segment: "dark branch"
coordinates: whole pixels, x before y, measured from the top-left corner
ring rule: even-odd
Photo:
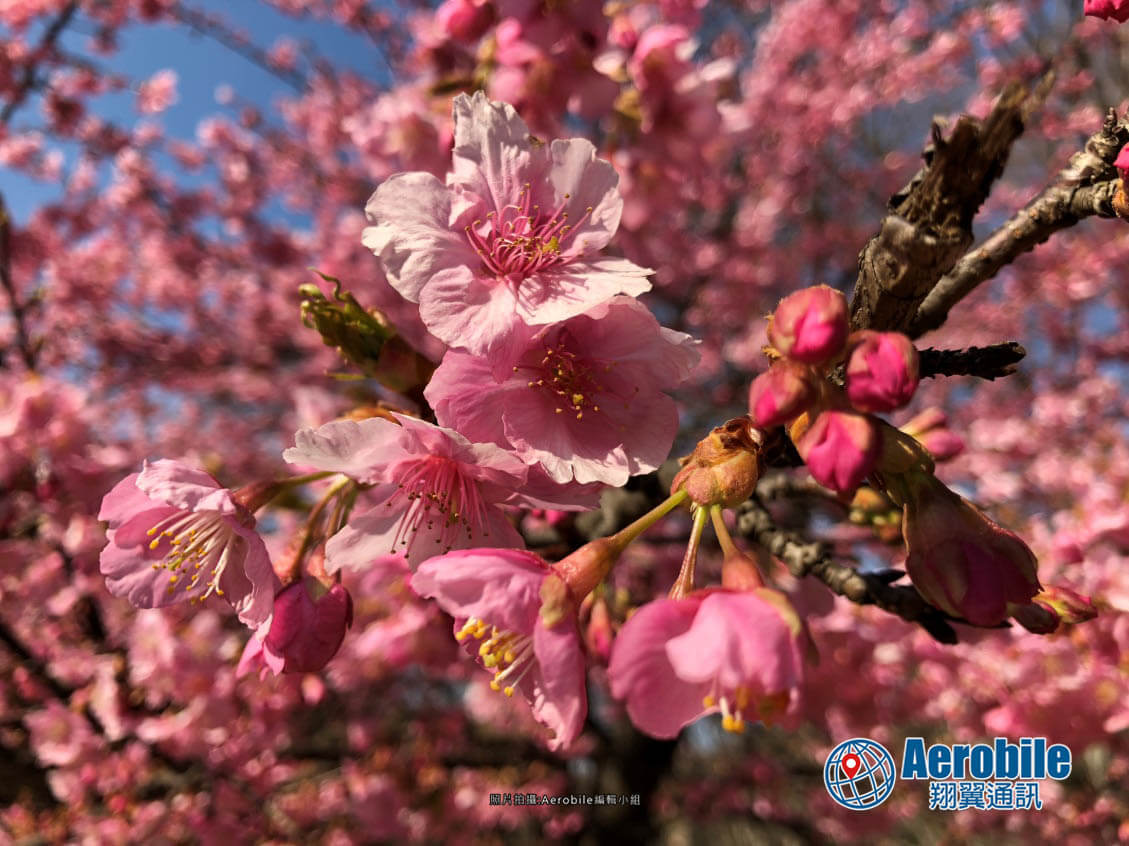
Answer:
[[[940,278],[950,270],[972,243],[972,221],[1005,166],[1012,144],[1022,133],[1028,112],[1043,98],[1042,89],[1030,96],[1021,85],[1013,85],[1004,92],[984,122],[966,115],[959,118],[948,138],[943,138],[941,124],[933,125],[933,144],[925,151],[926,165],[903,190],[894,196],[878,233],[859,253],[859,270],[851,306],[851,322],[854,329],[902,330],[908,327],[923,300]]]
[[[907,621],[921,625],[929,634],[942,643],[953,644],[957,642],[957,635],[945,614],[928,604],[913,587],[889,584],[881,575],[861,573],[832,559],[826,546],[822,543],[805,541],[776,526],[769,511],[756,500],[748,500],[737,509],[737,531],[757,542],[786,564],[792,574],[799,578],[815,576],[834,592],[858,604],[872,604]]]
[[[1026,355],[1026,349],[1015,341],[983,347],[973,347],[957,350],[941,350],[930,348],[920,350],[920,377],[925,377],[969,375],[990,380],[1010,375],[1016,371],[1016,366]]]
[[[37,83],[38,62],[54,50],[56,43],[77,12],[79,4],[77,0],[72,0],[54,19],[45,30],[39,44],[34,51],[27,59],[20,79],[11,98],[0,112],[0,126],[6,125],[18,108],[22,105]]]
[[[16,290],[11,271],[11,223],[7,208],[0,194],[0,285],[4,290],[15,327],[16,345],[28,371],[34,371],[37,365],[35,350],[26,326],[26,318],[27,304],[21,301]]]
[[[979,246],[962,257],[924,299],[911,325],[910,334],[914,337],[942,325],[952,307],[984,281],[993,277],[1000,269],[1047,240],[1056,232],[1069,227],[1090,216],[1115,217],[1113,199],[1120,182],[1113,163],[1122,147],[1129,139],[1129,124],[1111,109],[1101,130],[1088,140],[1083,150],[1075,154],[1053,182]]]

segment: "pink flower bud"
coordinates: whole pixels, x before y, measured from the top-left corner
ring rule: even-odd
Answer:
[[[917,473],[906,477],[907,500],[904,509],[903,532],[907,548],[906,571],[919,593],[930,603],[948,613],[980,626],[993,626],[1007,618],[1010,605],[1027,605],[1039,590],[1035,556],[1018,536],[996,524],[973,505],[953,492],[931,474]]]
[[[842,293],[822,284],[795,292],[781,301],[769,323],[768,332],[769,341],[780,353],[794,360],[812,364],[823,363],[837,355],[843,348],[849,331],[847,303]]]
[[[452,39],[463,41],[473,41],[479,37],[490,24],[492,13],[490,5],[477,3],[472,0],[445,0],[435,11],[435,24]]]
[[[853,334],[850,340],[851,351],[846,372],[847,393],[853,405],[860,410],[871,412],[885,412],[904,406],[912,398],[919,382],[919,356],[911,341],[901,333],[864,330]]]
[[[275,598],[273,621],[263,643],[264,650],[284,660],[283,672],[315,672],[321,670],[337,652],[353,619],[353,604],[348,592],[341,584],[336,584],[316,601],[311,596],[302,580],[285,587]]]
[[[1120,22],[1129,21],[1129,0],[1084,0],[1084,15],[1091,16],[1103,19],[1110,19]]]
[[[610,613],[606,601],[601,597],[593,601],[585,633],[585,643],[590,653],[605,664],[609,661],[614,635]]]
[[[1114,163],[1115,168],[1117,169],[1122,180],[1129,178],[1129,145],[1121,149]],[[1126,7],[1129,8],[1129,3]]]
[[[844,494],[853,492],[874,468],[880,452],[881,437],[872,419],[865,415],[841,411],[824,411],[795,442],[797,449],[815,480],[826,487]]]
[[[901,427],[901,431],[916,439],[933,457],[938,462],[948,461],[963,452],[965,444],[961,437],[948,428],[947,416],[941,409],[934,407],[921,412]]]
[[[749,398],[750,414],[758,426],[770,427],[784,424],[805,410],[816,397],[816,388],[812,381],[811,371],[805,366],[793,361],[783,360],[776,363],[766,372],[759,375],[751,384]]]

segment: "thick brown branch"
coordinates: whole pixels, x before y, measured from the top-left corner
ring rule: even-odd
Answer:
[[[824,543],[805,541],[777,527],[767,509],[756,500],[748,500],[737,509],[737,531],[757,542],[786,564],[792,574],[799,578],[815,576],[834,592],[858,604],[873,604],[910,622],[919,624],[938,641],[948,644],[957,643],[957,636],[945,614],[926,603],[913,587],[890,584],[877,574],[865,574],[833,561]]]
[[[1089,139],[1083,150],[1073,156],[1068,165],[1053,182],[980,245],[961,258],[924,299],[911,325],[910,334],[915,337],[943,324],[951,308],[983,282],[993,277],[1000,269],[1048,239],[1055,233],[1091,216],[1114,217],[1113,198],[1120,182],[1113,163],[1119,151],[1129,138],[1129,124],[1111,109],[1101,130]]]
[[[973,347],[957,350],[941,350],[930,348],[920,350],[920,376],[924,378],[943,376],[969,375],[990,380],[1010,375],[1015,372],[1016,366],[1026,355],[1026,349],[1015,341],[983,347]]]
[[[940,278],[949,271],[972,243],[972,220],[1005,166],[1012,145],[1023,131],[1025,117],[1044,92],[1030,95],[1018,84],[1007,89],[984,122],[966,115],[959,118],[948,138],[943,138],[940,124],[933,125],[933,144],[926,152],[926,166],[903,191],[892,198],[888,215],[882,221],[879,232],[860,252],[858,274],[851,306],[851,322],[854,329],[905,330],[924,299]]]

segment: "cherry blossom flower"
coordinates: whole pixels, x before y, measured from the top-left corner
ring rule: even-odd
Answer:
[[[638,295],[650,289],[649,271],[623,259],[594,256],[608,243],[618,225],[623,203],[617,190],[618,176],[610,164],[596,158],[594,146],[583,138],[536,143],[513,107],[476,96],[461,95],[454,100],[455,136],[453,167],[445,185],[426,172],[398,173],[380,185],[365,207],[371,226],[364,231],[364,243],[381,258],[388,280],[406,299],[420,304],[420,314],[428,329],[447,344],[480,354],[502,342],[518,324],[541,325],[568,319],[620,293]]]
[[[582,315],[542,328],[524,327],[490,360],[460,351],[448,351],[425,392],[440,422],[479,440],[507,446],[528,464],[540,464],[553,481],[622,485],[632,475],[655,469],[667,456],[677,428],[677,405],[661,391],[679,384],[698,362],[697,344],[689,336],[660,327],[646,307],[628,297],[618,297]]]
[[[786,709],[803,676],[804,631],[800,620],[783,595],[766,587],[743,591],[717,589],[700,592],[681,599],[660,599],[643,606],[625,622],[614,643],[608,672],[614,697],[624,700],[631,720],[641,731],[660,738],[674,738],[683,727],[708,713],[721,712],[723,729],[742,731],[746,718],[770,720]]]
[[[161,460],[146,464],[142,471],[124,478],[104,497],[98,519],[109,522],[107,546],[101,551],[100,566],[110,592],[141,608],[160,607],[186,600],[200,601],[213,594],[224,597],[237,611],[241,620],[249,626],[258,626],[270,617],[277,583],[264,542],[255,531],[252,512],[208,474],[173,460]]]
[[[155,114],[163,111],[176,102],[178,74],[169,68],[156,72],[152,77],[141,84],[137,95],[137,110],[144,114]]]
[[[587,710],[583,649],[575,613],[563,615],[550,626],[541,616],[542,588],[555,569],[534,553],[518,550],[494,549],[474,549],[454,552],[425,561],[412,577],[411,586],[421,596],[435,599],[444,610],[455,618],[455,638],[468,647],[485,668],[495,671],[491,687],[511,696],[519,690],[530,704],[534,717],[553,733],[549,746],[554,749],[566,748],[579,736]]]
[[[296,435],[296,446],[285,450],[284,458],[291,463],[342,473],[373,487],[366,496],[375,506],[353,514],[346,526],[328,541],[326,551],[327,570],[332,573],[343,567],[364,568],[388,553],[401,552],[413,566],[433,555],[485,544],[502,547],[521,547],[523,542],[499,505],[519,493],[529,471],[519,458],[492,444],[472,443],[457,432],[406,415],[394,414],[395,422],[381,418],[333,421],[315,429],[300,429]]]

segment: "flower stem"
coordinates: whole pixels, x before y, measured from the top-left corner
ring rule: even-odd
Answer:
[[[709,509],[702,507],[698,507],[695,513],[689,541],[678,577],[669,594],[670,598],[675,599],[685,598],[693,589],[696,560]]]
[[[670,496],[656,507],[609,538],[617,547],[620,552],[646,530],[656,523],[687,499],[688,495],[685,490],[679,490]]]
[[[710,516],[717,536],[724,555],[728,557],[738,553],[736,546],[732,539],[724,522],[721,505],[714,505],[710,507]]]

